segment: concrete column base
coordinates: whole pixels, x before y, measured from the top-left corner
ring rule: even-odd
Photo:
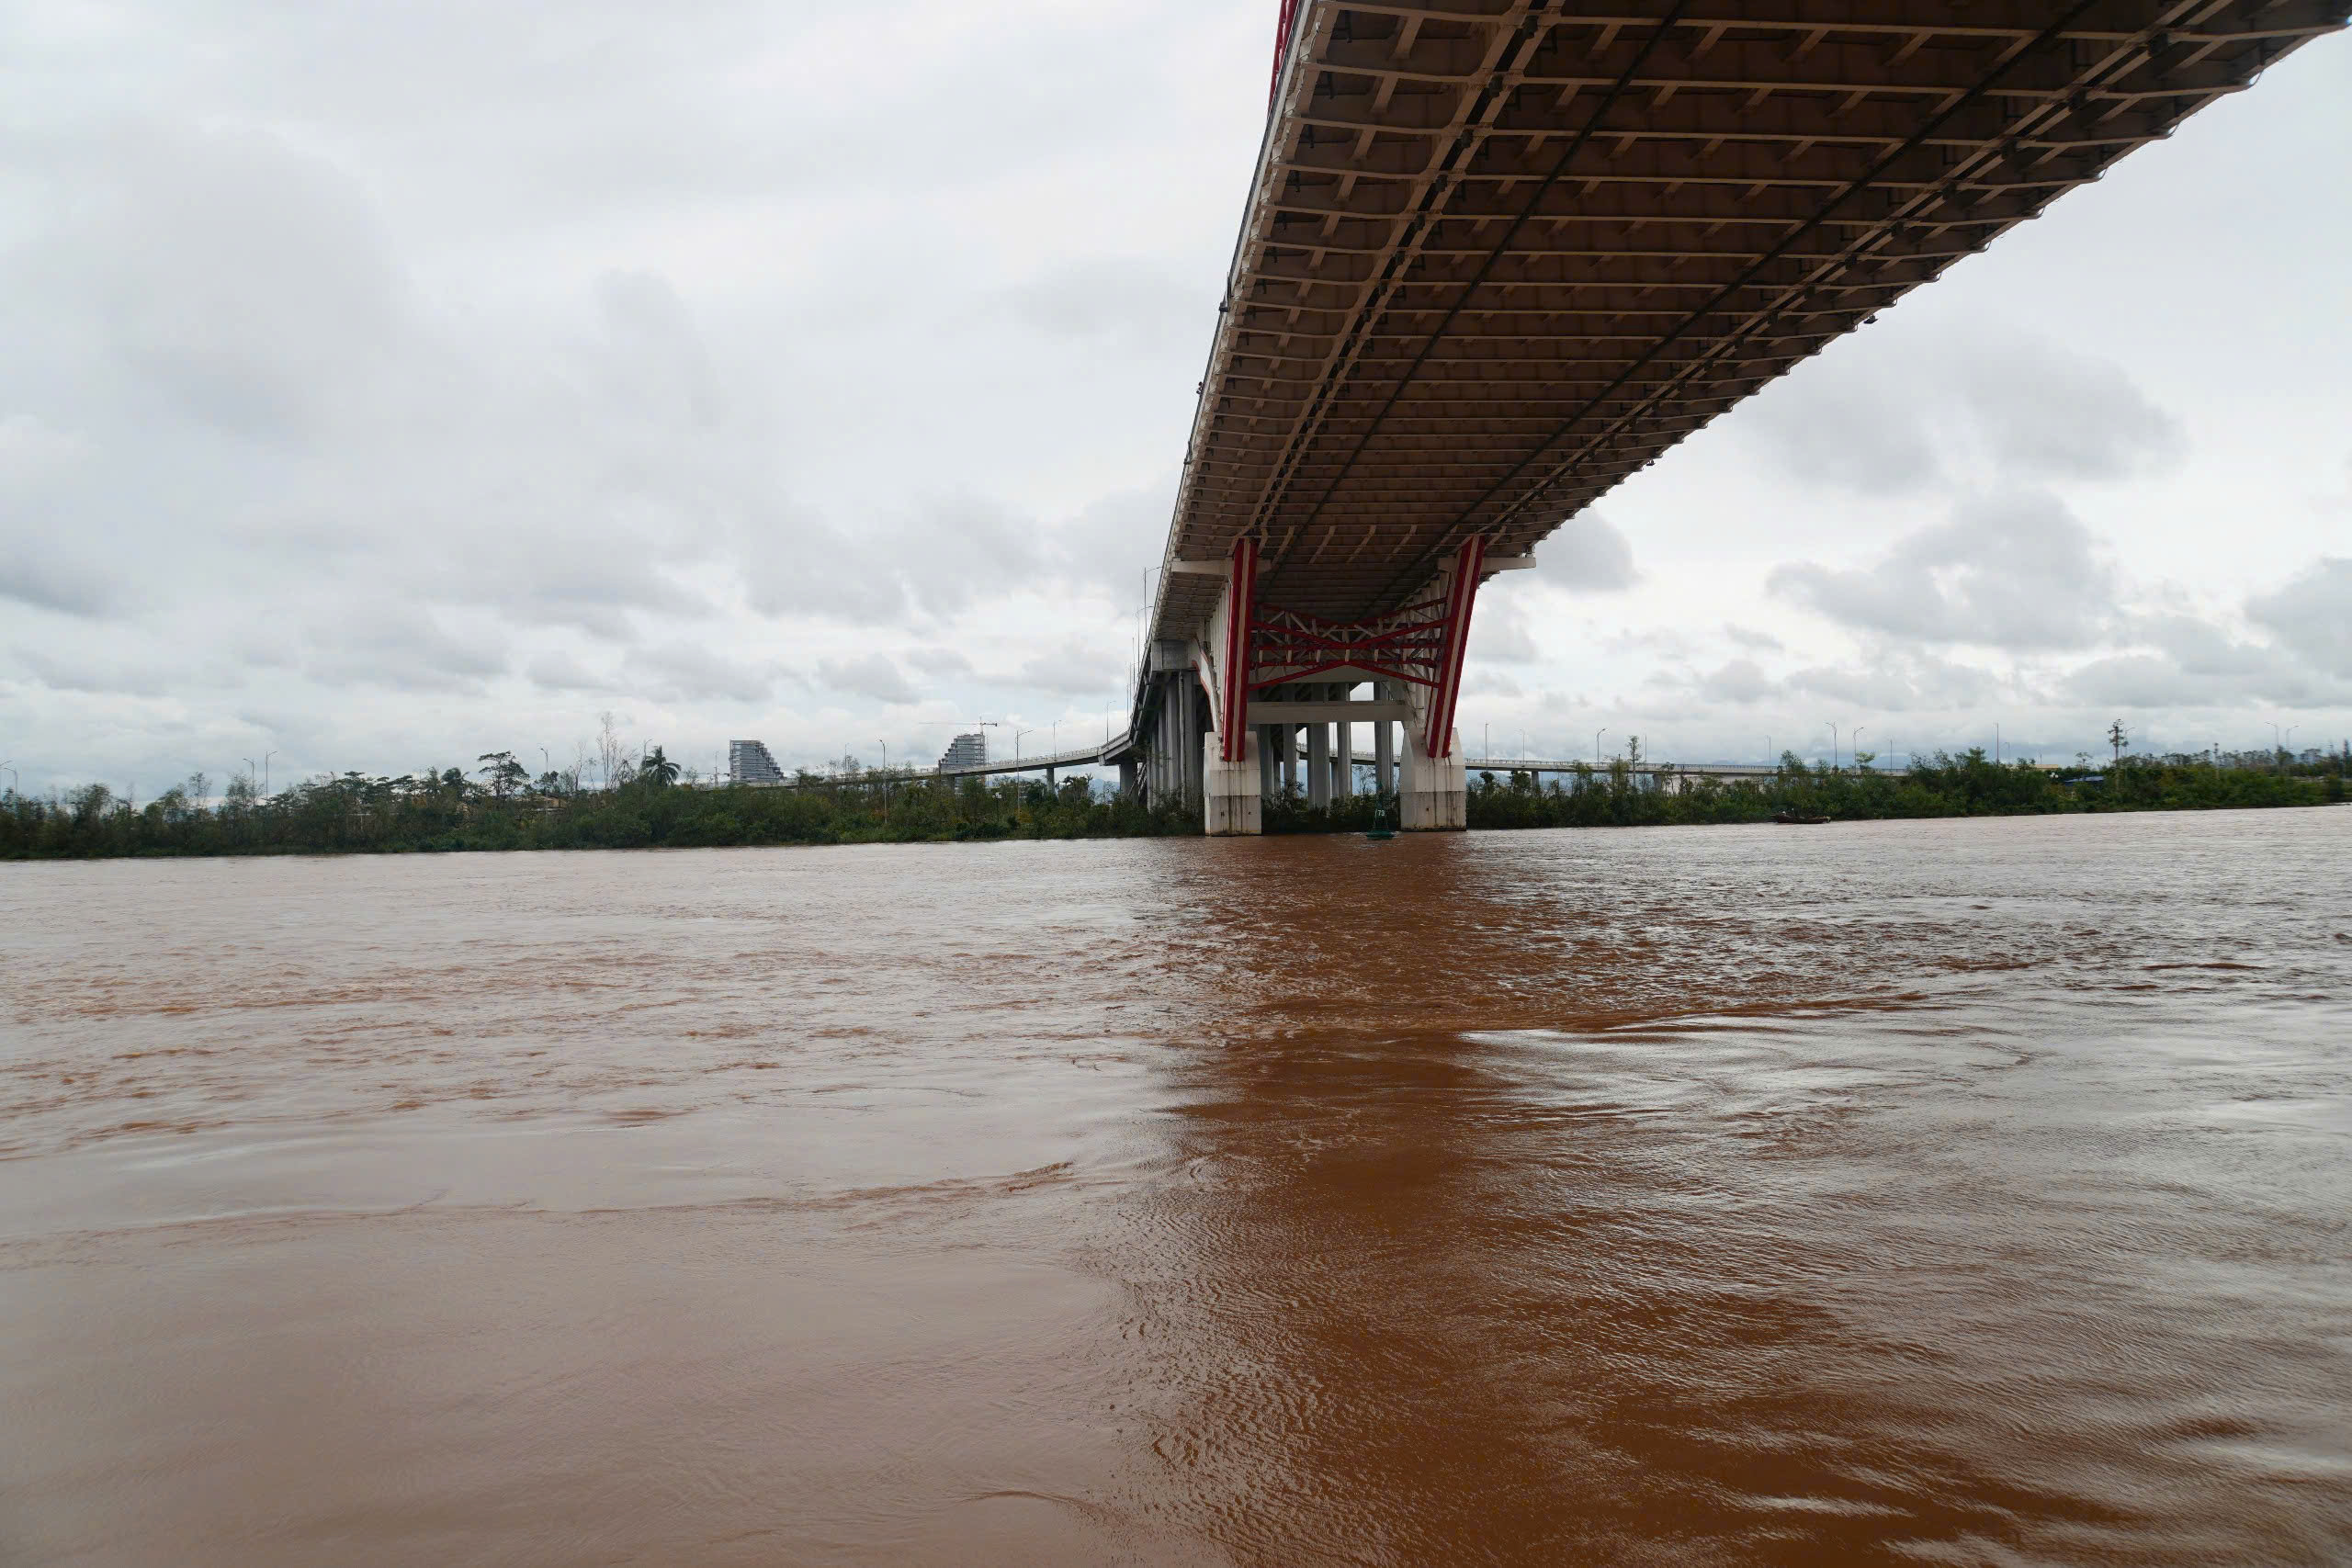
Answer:
[[[1203,737],[1205,832],[1210,836],[1250,836],[1263,833],[1258,738],[1254,733],[1243,735],[1244,756],[1229,763],[1219,756],[1220,739],[1214,730]]]
[[[1466,828],[1466,770],[1458,731],[1453,738],[1452,755],[1437,760],[1428,756],[1419,732],[1408,725],[1398,795],[1399,829],[1409,831],[1460,830]]]

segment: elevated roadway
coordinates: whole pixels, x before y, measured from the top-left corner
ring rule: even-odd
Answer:
[[[1624,479],[1795,365],[2317,36],[2344,26],[2349,0],[1282,0],[1269,112],[1183,461],[1125,752],[1152,796],[1200,801],[1211,832],[1255,831],[1256,806],[1303,735],[1335,790],[1354,723],[1371,726],[1395,758],[1406,827],[1460,826],[1464,772],[1453,720],[1476,589]]]

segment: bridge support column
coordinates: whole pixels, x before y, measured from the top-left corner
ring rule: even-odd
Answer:
[[[1333,726],[1334,735],[1334,752],[1332,761],[1332,794],[1335,802],[1342,802],[1351,798],[1354,792],[1352,752],[1353,724],[1341,722]]]
[[[1272,799],[1281,786],[1277,753],[1279,728],[1272,726],[1257,726],[1253,731],[1258,750],[1261,798]]]
[[[1184,768],[1183,791],[1186,807],[1199,804],[1204,798],[1206,783],[1201,742],[1204,733],[1212,742],[1216,739],[1215,731],[1208,722],[1207,701],[1197,676],[1189,673],[1182,679],[1184,731],[1180,738],[1178,755]]]
[[[1328,809],[1331,802],[1330,737],[1331,727],[1328,724],[1315,724],[1306,727],[1307,754],[1307,805],[1314,809]]]
[[[1214,730],[1201,738],[1204,790],[1204,831],[1210,836],[1244,836],[1262,833],[1261,769],[1258,737],[1252,733],[1243,735],[1243,757],[1229,761],[1223,759],[1221,739]]]
[[[1122,797],[1132,800],[1136,797],[1138,791],[1137,765],[1131,754],[1121,758],[1117,764],[1119,772],[1119,790]]]
[[[1394,740],[1395,724],[1388,720],[1379,720],[1374,725],[1375,768],[1374,789],[1378,795],[1393,795],[1396,792],[1396,761]]]
[[[1299,733],[1296,726],[1285,724],[1280,727],[1280,781],[1283,793],[1287,796],[1295,793],[1298,786],[1298,757]]]
[[[1407,830],[1458,830],[1466,828],[1466,771],[1458,735],[1453,736],[1450,755],[1431,758],[1416,730],[1408,725],[1398,801],[1399,827]]]

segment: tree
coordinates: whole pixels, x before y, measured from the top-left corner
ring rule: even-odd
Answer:
[[[620,775],[626,764],[626,742],[619,734],[616,716],[609,709],[600,715],[600,729],[595,743],[605,787],[610,789],[622,781]]]
[[[494,798],[503,800],[527,785],[529,782],[527,772],[515,759],[511,751],[481,754],[477,761],[484,765],[475,770],[484,776]]]
[[[639,764],[637,773],[638,780],[652,787],[667,787],[676,783],[681,772],[679,764],[666,758],[662,747],[656,745]]]
[[[2119,719],[2111,724],[2108,736],[2111,745],[2115,762],[2120,764],[2120,751],[2128,742],[2128,738],[2122,722]]]

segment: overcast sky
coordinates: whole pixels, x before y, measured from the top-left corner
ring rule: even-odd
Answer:
[[[96,778],[148,795],[193,770],[403,772],[500,749],[568,764],[610,711],[623,732],[708,771],[729,738],[764,738],[783,762],[927,758],[983,716],[999,749],[1097,736],[1117,706],[1262,119],[1274,0],[800,0],[267,6],[232,0],[80,4],[0,5],[0,749],[28,792]],[[2098,750],[2112,718],[2160,749],[2341,743],[2352,710],[2352,38],[2319,41],[1756,398],[1610,498],[1482,598],[1461,723],[1470,749],[1581,755],[1638,734],[1667,759],[1827,754],[1831,724],[1879,752],[1991,744],[2049,757]]]

